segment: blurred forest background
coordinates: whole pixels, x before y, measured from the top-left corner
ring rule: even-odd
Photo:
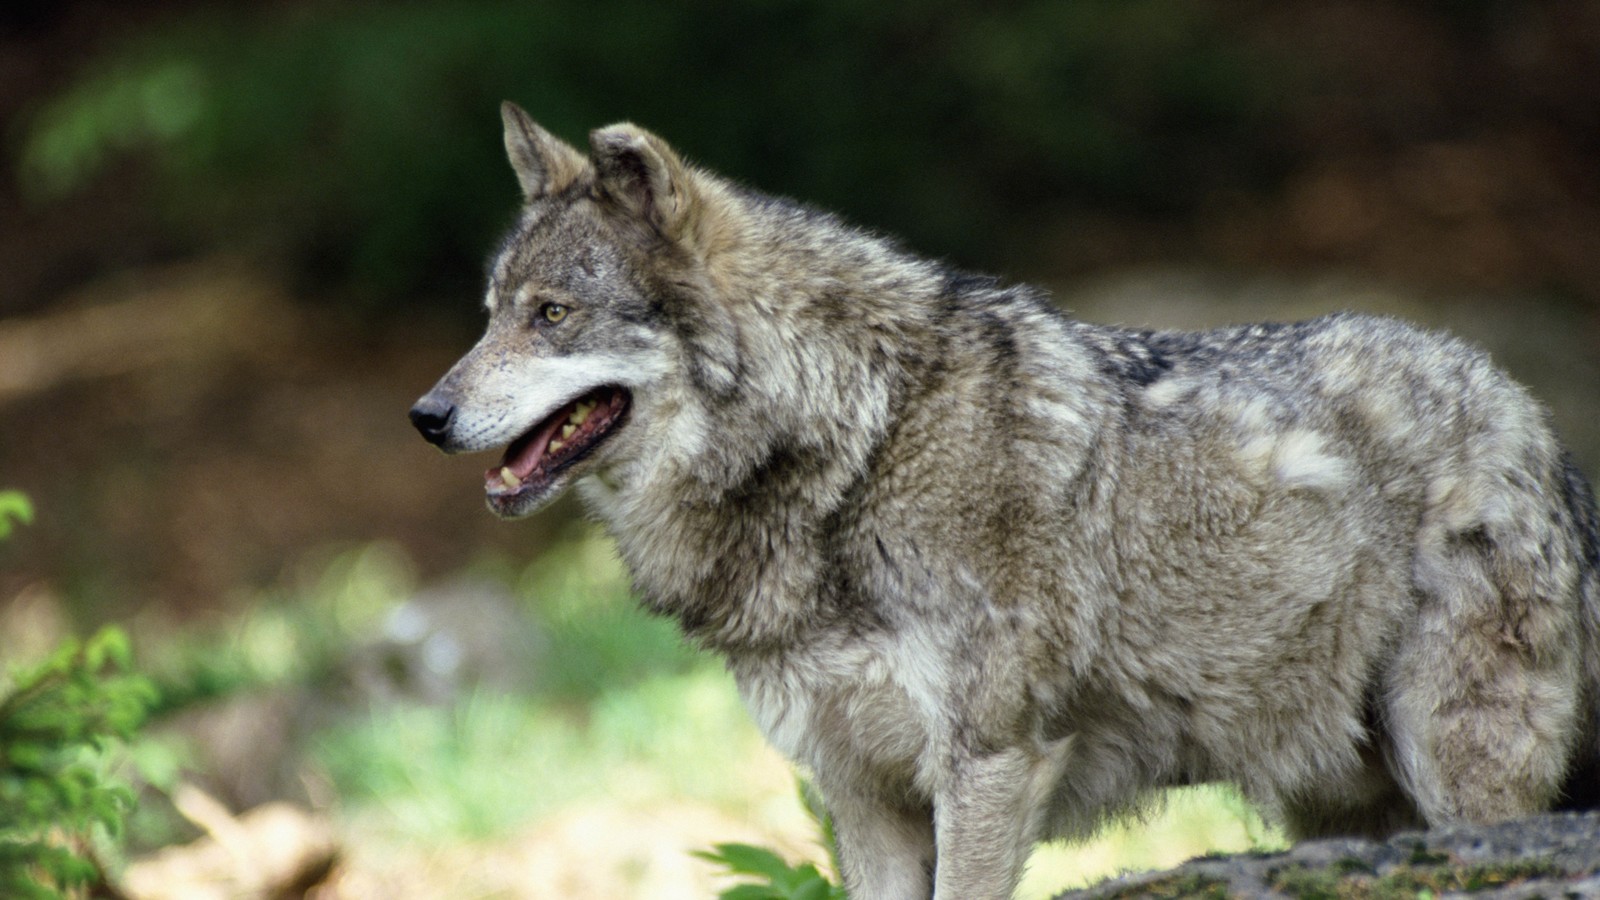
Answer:
[[[956,263],[1042,283],[1083,317],[1163,328],[1302,317],[1347,307],[1400,314],[1477,339],[1546,401],[1589,475],[1600,476],[1600,4],[1583,0],[1180,2],[1122,0],[724,1],[9,0],[0,13],[0,483],[31,496],[38,517],[0,547],[0,663],[36,658],[63,636],[118,622],[162,693],[150,735],[135,748],[146,798],[130,834],[124,892],[183,881],[171,849],[273,800],[305,813],[301,838],[340,860],[316,874],[327,896],[707,896],[711,869],[683,852],[717,840],[748,839],[817,857],[785,767],[754,736],[716,663],[680,647],[670,627],[637,615],[611,553],[568,502],[526,523],[497,523],[482,509],[477,461],[442,460],[410,432],[405,410],[476,336],[483,262],[519,199],[501,147],[497,103],[516,99],[547,127],[581,146],[587,129],[626,118],[659,132],[690,158],[760,188],[822,205]],[[1157,824],[1039,862],[1029,896],[1126,865],[1161,865],[1210,848],[1269,845],[1275,838],[1226,794],[1181,798]]]

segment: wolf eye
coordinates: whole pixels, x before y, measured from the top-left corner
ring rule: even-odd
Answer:
[[[565,319],[568,314],[569,310],[567,306],[557,303],[547,303],[540,307],[540,315],[548,322],[552,324],[559,323]]]

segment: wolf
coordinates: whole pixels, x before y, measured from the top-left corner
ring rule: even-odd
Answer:
[[[1537,402],[1471,345],[1390,319],[1346,314],[1193,333],[1123,329],[1074,320],[1035,290],[925,260],[822,211],[746,188],[688,163],[663,140],[629,123],[594,130],[583,153],[506,104],[504,143],[526,202],[490,267],[485,334],[410,411],[422,436],[448,453],[505,448],[484,479],[489,508],[507,518],[529,515],[572,485],[612,537],[645,605],[724,658],[745,703],[770,742],[812,773],[834,818],[844,881],[853,898],[1008,898],[1035,840],[1084,837],[1167,786],[1226,781],[1297,837],[1384,833],[1410,826],[1489,821],[1600,801],[1600,541],[1593,495]]]

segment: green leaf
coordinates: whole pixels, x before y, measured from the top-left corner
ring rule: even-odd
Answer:
[[[821,842],[828,853],[830,862],[835,872],[841,871],[838,850],[837,840],[831,816],[828,812],[821,792],[807,779],[797,776],[796,780],[797,788],[802,805],[818,829]]]
[[[829,900],[834,886],[819,875],[800,884],[789,892],[789,900]]]
[[[92,883],[100,876],[99,866],[90,861],[69,853],[63,860],[55,874],[61,883],[67,885],[82,885]]]
[[[0,896],[22,900],[63,900],[62,894],[25,877],[17,876],[0,881]]]
[[[119,737],[128,738],[147,713],[153,689],[142,676],[118,673],[131,671],[131,653],[125,636],[117,629],[105,629],[86,642],[63,641],[46,661],[16,676],[8,691],[0,692],[0,898],[60,897],[60,890],[98,882],[103,876],[98,864],[80,848],[119,838],[135,797],[130,789],[107,775],[114,754],[121,752]]]
[[[783,891],[786,896],[793,896],[796,891],[801,889],[813,882],[821,879],[820,873],[815,866],[809,863],[804,863],[800,865],[788,867],[783,873],[772,878],[773,885]]]
[[[717,861],[723,863],[734,873],[761,876],[775,882],[790,871],[790,866],[775,853],[768,849],[740,843],[715,844],[715,849],[720,857]]]
[[[20,492],[12,490],[0,491],[0,540],[8,537],[13,529],[13,519],[16,524],[30,524],[34,517],[34,509],[28,497]]]
[[[99,786],[91,793],[86,804],[85,816],[86,820],[101,825],[113,838],[120,835],[124,819],[135,803],[134,796],[130,790],[120,785]]]
[[[7,768],[25,771],[36,771],[44,767],[49,757],[49,749],[44,746],[30,741],[25,743],[16,743],[4,749],[4,761]]]
[[[739,884],[724,890],[718,896],[720,900],[787,900],[784,896],[768,886],[756,884]]]

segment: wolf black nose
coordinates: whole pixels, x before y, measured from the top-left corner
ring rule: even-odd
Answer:
[[[435,445],[442,445],[447,436],[456,410],[453,404],[432,394],[423,396],[411,409],[409,415],[412,423],[426,440]]]

